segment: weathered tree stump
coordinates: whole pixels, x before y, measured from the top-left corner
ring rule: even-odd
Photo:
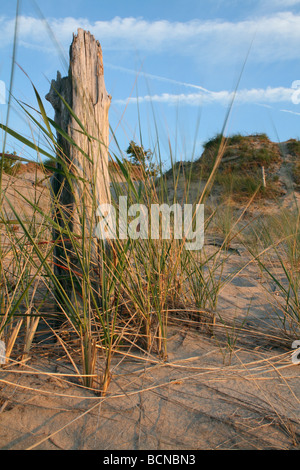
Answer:
[[[90,269],[96,269],[99,262],[99,243],[94,234],[97,223],[97,207],[102,204],[111,202],[108,168],[109,123],[108,114],[111,98],[107,93],[105,86],[101,45],[89,32],[78,28],[78,34],[73,36],[73,40],[70,48],[70,63],[68,76],[63,78],[58,71],[56,80],[52,80],[50,91],[45,97],[52,105],[55,111],[55,122],[62,131],[57,130],[57,141],[58,145],[57,154],[57,170],[52,179],[52,186],[55,203],[55,219],[63,229],[67,227],[78,242],[78,250],[88,246],[89,253],[81,253],[82,256],[90,257]],[[70,240],[66,234],[62,236],[62,231],[55,231],[55,239],[60,239],[54,251],[55,273],[69,298],[74,294],[74,279],[71,279],[72,271],[76,272],[75,276],[76,280],[80,280],[80,270],[78,260],[78,251],[74,249],[74,239]],[[69,110],[64,101],[70,106]],[[79,243],[84,239],[85,243]]]

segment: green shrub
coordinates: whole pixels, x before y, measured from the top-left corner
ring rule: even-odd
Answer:
[[[14,175],[16,172],[19,166],[19,162],[17,160],[16,156],[16,152],[12,152],[14,153],[4,153],[0,154],[0,163],[1,167],[6,174]]]
[[[299,185],[300,183],[300,162],[298,161],[300,156],[300,140],[296,139],[290,139],[287,143],[287,147],[288,151],[292,156],[297,158],[293,161],[292,175],[293,179],[296,184]]]
[[[289,153],[291,153],[293,155],[299,156],[300,154],[300,141],[297,139],[292,139],[288,141],[287,146]]]
[[[252,196],[262,183],[258,179],[250,175],[240,175],[233,173],[221,174],[223,173],[219,173],[216,177],[216,183],[221,185],[227,195],[229,194],[239,196],[237,195],[248,196],[246,197]]]
[[[222,139],[222,134],[216,134],[215,137],[212,138],[207,141],[203,144],[204,151],[207,150],[213,149],[215,150],[220,146]]]
[[[296,162],[293,167],[293,173],[292,171],[293,177],[294,182],[298,185],[300,185],[300,162]]]

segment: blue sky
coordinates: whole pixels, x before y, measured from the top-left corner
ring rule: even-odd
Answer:
[[[168,140],[177,159],[190,159],[201,155],[203,142],[221,131],[233,92],[238,84],[234,103],[226,129],[228,135],[238,132],[245,134],[266,132],[273,141],[283,141],[292,138],[300,138],[300,94],[297,90],[300,80],[300,0],[209,0],[153,0],[149,1],[133,0],[75,0],[71,2],[64,0],[21,0],[20,5],[16,62],[25,70],[43,98],[49,89],[49,83],[59,69],[65,76],[69,45],[79,26],[88,30],[100,41],[103,51],[105,82],[108,93],[113,96],[109,116],[121,149],[125,151],[131,138],[140,143],[140,122],[143,144],[146,149],[155,147],[158,133],[162,158],[169,164]],[[0,12],[0,80],[9,86],[16,5],[16,1],[2,2]],[[29,79],[20,68],[16,66],[14,80],[13,93],[16,98],[34,106],[35,100]],[[31,132],[14,105],[11,109],[8,126],[28,136]],[[33,155],[9,138],[5,148],[27,157]],[[0,119],[5,123],[7,106],[0,103]],[[53,117],[52,105],[43,100],[48,114]],[[55,39],[49,37],[49,27]]]

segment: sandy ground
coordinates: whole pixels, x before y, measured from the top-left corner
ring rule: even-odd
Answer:
[[[300,449],[300,366],[292,363],[291,339],[284,337],[274,309],[265,291],[265,281],[253,263],[221,291],[212,335],[179,320],[170,321],[168,343],[168,360],[163,362],[154,354],[148,355],[138,350],[131,350],[130,355],[114,354],[112,366],[112,379],[107,395],[103,397],[81,386],[59,344],[45,345],[34,344],[29,360],[21,365],[11,362],[0,368],[0,450],[7,450],[173,450],[248,449],[252,450],[279,449]],[[240,254],[233,252],[226,266],[228,271],[233,270],[245,262],[245,253],[241,250]],[[225,342],[227,335],[232,345],[232,350]],[[30,194],[29,182],[27,188]]]
[[[230,330],[234,344],[233,351],[218,342],[224,334],[224,328],[217,315],[213,337],[186,324],[176,323],[170,326],[168,344],[168,360],[162,363],[156,355],[146,355],[133,350],[128,358],[116,353],[112,368],[112,380],[107,396],[102,398],[92,391],[83,388],[73,374],[58,345],[52,345],[50,351],[36,345],[32,350],[30,361],[21,366],[10,363],[0,370],[0,449],[126,450],[249,449],[300,449],[300,381],[299,366],[292,363],[290,342],[283,340],[262,285],[250,266],[247,272],[235,279],[221,294],[218,311],[230,323],[235,318],[236,331]],[[233,255],[233,262],[239,256]]]

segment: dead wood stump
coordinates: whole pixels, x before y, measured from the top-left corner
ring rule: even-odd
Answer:
[[[70,62],[68,76],[62,77],[58,71],[56,80],[52,80],[50,90],[46,97],[56,111],[54,120],[57,125],[57,165],[52,180],[52,186],[55,210],[54,219],[63,230],[54,230],[54,240],[60,240],[54,250],[54,271],[69,299],[74,295],[74,281],[77,286],[79,299],[83,295],[80,279],[82,272],[78,258],[78,253],[86,260],[90,259],[91,280],[93,278],[95,293],[98,289],[97,270],[100,261],[99,242],[94,233],[97,223],[97,209],[100,203],[110,204],[111,200],[108,167],[109,124],[108,115],[111,98],[105,87],[102,52],[99,42],[88,32],[78,28],[78,34],[74,35],[70,50]],[[72,239],[66,235],[68,231],[72,234]],[[60,295],[60,302],[64,301]],[[62,233],[67,226],[68,230]],[[85,249],[90,251],[84,253]]]

